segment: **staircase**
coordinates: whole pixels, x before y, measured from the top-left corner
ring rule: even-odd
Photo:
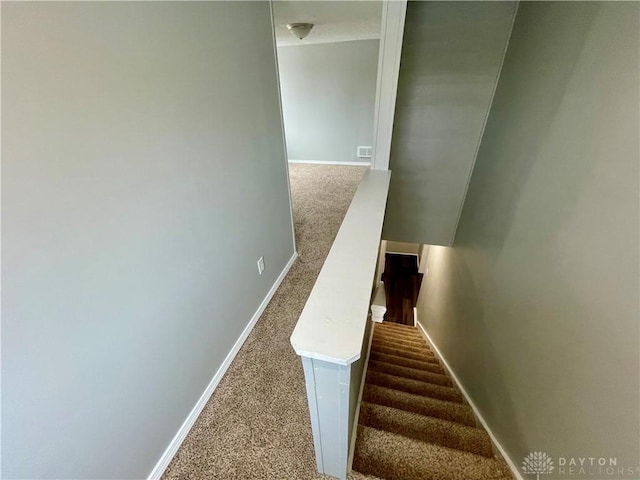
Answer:
[[[353,471],[387,480],[489,480],[514,479],[506,463],[495,456],[489,436],[485,430],[477,426],[473,413],[421,335],[415,327],[385,322],[375,325],[360,414],[353,465]]]

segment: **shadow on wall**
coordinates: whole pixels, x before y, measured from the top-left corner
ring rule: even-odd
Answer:
[[[427,262],[428,276],[422,284],[417,307],[419,322],[425,327],[445,356],[446,360],[461,380],[468,375],[483,378],[491,377],[491,382],[484,382],[469,392],[477,405],[487,406],[482,415],[500,418],[501,424],[507,425],[517,431],[521,430],[513,398],[508,395],[508,385],[502,374],[501,361],[495,347],[496,339],[485,315],[483,286],[474,282],[474,276],[466,262],[464,252],[458,248],[431,245]],[[443,346],[447,344],[440,339],[459,338],[454,348],[444,351]],[[507,392],[506,396],[501,394],[499,405],[493,401],[496,392]],[[464,338],[460,338],[461,332],[467,332]],[[522,445],[515,446],[521,450]]]
[[[485,119],[488,113],[516,11],[517,2],[482,2],[413,1],[408,3],[395,113],[390,165],[393,172],[383,235],[388,240],[445,245],[451,246]]]
[[[516,465],[531,451],[544,451],[554,457],[616,456],[619,466],[637,466],[640,443],[639,324],[638,218],[639,135],[638,3],[612,2],[521,2],[453,247],[432,247],[418,304],[418,316]]]
[[[523,192],[528,178],[548,140],[554,119],[565,96],[566,89],[582,52],[595,15],[599,8],[598,2],[580,2],[580,17],[558,14],[550,9],[535,15],[526,15],[527,5],[521,5],[516,26],[518,34],[529,38],[526,42],[511,41],[508,52],[510,58],[531,58],[537,60],[530,69],[522,69],[514,62],[505,61],[500,78],[508,78],[509,82],[499,82],[497,94],[491,107],[491,116],[478,155],[479,160],[493,154],[491,162],[477,161],[466,198],[482,200],[486,216],[470,215],[469,209],[464,210],[455,239],[455,246],[470,244],[476,247],[487,248],[492,256],[497,257],[511,228],[519,199]],[[564,208],[558,208],[551,198],[547,214],[557,217],[553,224],[560,225],[565,222],[565,213],[572,210],[567,202],[574,201],[583,182],[577,181],[564,185],[574,190],[563,198]],[[551,16],[555,16],[556,30],[572,32],[554,42],[547,41],[547,30],[537,28],[536,24],[541,21],[551,21]],[[504,142],[519,146],[515,155],[494,155]],[[575,175],[586,177],[593,167],[583,162],[596,160],[587,156],[581,160],[581,167],[574,170]],[[498,171],[501,176],[509,178],[510,182],[494,183]],[[557,9],[565,9],[567,13],[574,9],[569,5],[559,5]],[[518,99],[518,110],[511,108],[514,97]],[[527,118],[519,118],[519,111],[527,111]],[[483,195],[479,192],[493,190],[493,195]]]

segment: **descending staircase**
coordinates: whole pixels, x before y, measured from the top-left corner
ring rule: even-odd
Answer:
[[[494,455],[490,438],[485,430],[477,426],[473,413],[421,335],[415,327],[385,322],[375,325],[360,415],[353,466],[353,470],[382,479],[393,480],[504,480],[513,478],[506,463]]]

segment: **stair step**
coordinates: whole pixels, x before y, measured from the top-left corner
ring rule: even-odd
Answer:
[[[489,458],[467,452],[452,449],[365,426],[359,424],[353,466],[354,470],[367,474],[372,474],[390,480],[500,480],[513,479],[506,465],[495,458]]]
[[[460,423],[468,426],[475,427],[476,425],[474,416],[470,407],[463,403],[452,402],[414,394],[366,383],[363,394],[363,401],[400,409],[415,413]]]
[[[393,339],[398,341],[402,340],[411,342],[415,342],[426,343],[425,339],[420,333],[416,332],[412,334],[397,333],[388,329],[376,328],[374,331],[374,335]]]
[[[392,347],[375,343],[372,343],[371,350],[377,352],[388,354],[420,361],[432,363],[439,363],[439,361],[432,352],[428,351],[418,352],[408,351],[403,348],[399,347]]]
[[[484,456],[490,458],[494,456],[491,441],[488,434],[482,429],[401,410],[389,407],[363,402],[360,410],[359,423],[366,426],[398,434],[415,439]]]
[[[408,326],[396,323],[383,322],[381,323],[377,323],[375,329],[380,332],[402,336],[417,338],[423,338],[421,334],[416,327]]]
[[[401,324],[393,322],[388,322],[384,321],[378,324],[378,325],[384,328],[396,329],[396,330],[400,331],[404,331],[417,332],[417,327],[414,326]]]
[[[425,382],[452,387],[453,383],[449,377],[442,373],[438,373],[397,365],[390,363],[373,360],[369,360],[368,369],[401,377],[409,378]]]
[[[379,327],[378,330],[383,330],[386,332],[395,333],[398,335],[420,335],[420,330],[419,332],[418,327],[414,327],[410,325],[404,325],[400,323],[383,321],[385,322],[376,323],[376,327]]]
[[[393,343],[403,344],[411,346],[415,346],[424,347],[430,348],[426,341],[423,339],[400,336],[395,335],[391,334],[381,333],[377,330],[373,333],[373,338]]]
[[[383,347],[400,349],[404,351],[408,351],[416,353],[424,353],[431,356],[434,356],[434,354],[426,344],[422,345],[418,345],[410,344],[403,342],[395,342],[387,340],[387,339],[374,336],[372,343]]]
[[[451,402],[462,403],[463,401],[462,396],[458,390],[452,387],[434,384],[418,380],[392,375],[372,370],[368,370],[366,378],[366,383],[409,393]]]
[[[371,350],[370,355],[370,359],[400,366],[443,374],[445,369],[437,362],[422,361],[404,357]]]

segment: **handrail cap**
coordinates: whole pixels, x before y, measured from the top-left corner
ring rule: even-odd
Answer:
[[[359,359],[370,305],[371,295],[377,260],[391,172],[387,170],[369,170],[365,174],[356,192],[325,262],[290,339],[292,345],[298,355],[343,365],[349,365]]]

